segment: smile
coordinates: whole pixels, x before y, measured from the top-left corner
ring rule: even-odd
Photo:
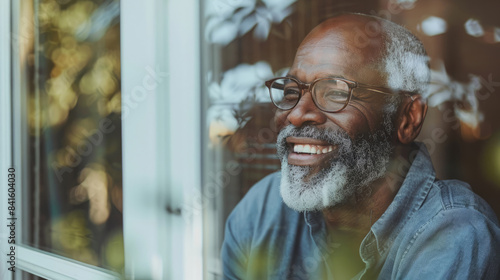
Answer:
[[[294,144],[293,148],[293,152],[297,153],[306,154],[325,154],[331,152],[332,152],[334,147],[332,145],[326,146],[321,145],[299,144]]]
[[[287,137],[286,140],[290,150],[291,151],[288,155],[288,163],[293,165],[304,166],[319,166],[323,164],[328,161],[331,156],[336,149],[336,146],[324,141],[312,138],[302,137]]]

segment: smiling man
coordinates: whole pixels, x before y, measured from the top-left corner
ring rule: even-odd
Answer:
[[[311,31],[298,48],[293,64],[287,76],[266,81],[273,103],[277,108],[275,119],[279,131],[277,147],[282,166],[281,172],[268,176],[254,186],[235,209],[228,219],[222,253],[225,279],[498,279],[500,260],[500,229],[494,213],[482,199],[473,193],[467,184],[454,180],[437,180],[426,146],[414,142],[421,128],[428,107],[421,95],[429,82],[429,70],[425,51],[420,41],[403,27],[379,18],[357,14],[344,14],[326,21]]]

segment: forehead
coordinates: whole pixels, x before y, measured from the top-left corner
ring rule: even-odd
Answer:
[[[309,81],[327,76],[339,76],[365,83],[373,83],[380,84],[384,82],[381,80],[384,75],[377,66],[381,59],[384,46],[382,35],[369,37],[363,32],[365,23],[363,22],[352,21],[344,22],[343,21],[321,25],[313,30],[304,40],[297,51],[292,67],[289,74],[297,77],[302,80]]]

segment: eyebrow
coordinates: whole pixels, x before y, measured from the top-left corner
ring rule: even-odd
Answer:
[[[324,77],[318,78],[319,79],[329,78],[333,78],[348,79],[341,75],[329,75]],[[304,82],[295,76],[290,74],[287,74],[286,77],[288,77],[296,79],[302,82]],[[317,80],[316,78],[315,80]]]

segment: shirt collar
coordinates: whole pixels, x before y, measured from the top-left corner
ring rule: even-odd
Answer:
[[[378,251],[381,256],[385,255],[387,251],[413,214],[420,208],[428,193],[435,179],[435,172],[428,152],[424,144],[420,143],[416,143],[419,148],[411,165],[406,159],[401,158],[396,160],[402,161],[403,166],[410,167],[399,190],[394,199],[384,213],[374,224],[371,229],[376,241]],[[390,174],[389,179],[402,180],[403,174]],[[364,243],[371,243],[366,237],[362,244],[362,248]]]
[[[389,174],[389,180],[404,180],[396,196],[382,216],[375,222],[370,231],[361,244],[360,251],[361,258],[366,261],[373,256],[374,249],[377,249],[380,256],[385,255],[398,235],[412,215],[420,208],[428,193],[435,179],[435,172],[428,152],[424,144],[420,143],[415,144],[419,146],[412,164],[406,159],[401,158],[397,159],[404,166],[409,169],[405,178],[403,172],[400,174]],[[305,220],[310,229],[310,233],[315,242],[326,236],[326,229],[321,211],[313,212],[305,212],[304,215]]]

